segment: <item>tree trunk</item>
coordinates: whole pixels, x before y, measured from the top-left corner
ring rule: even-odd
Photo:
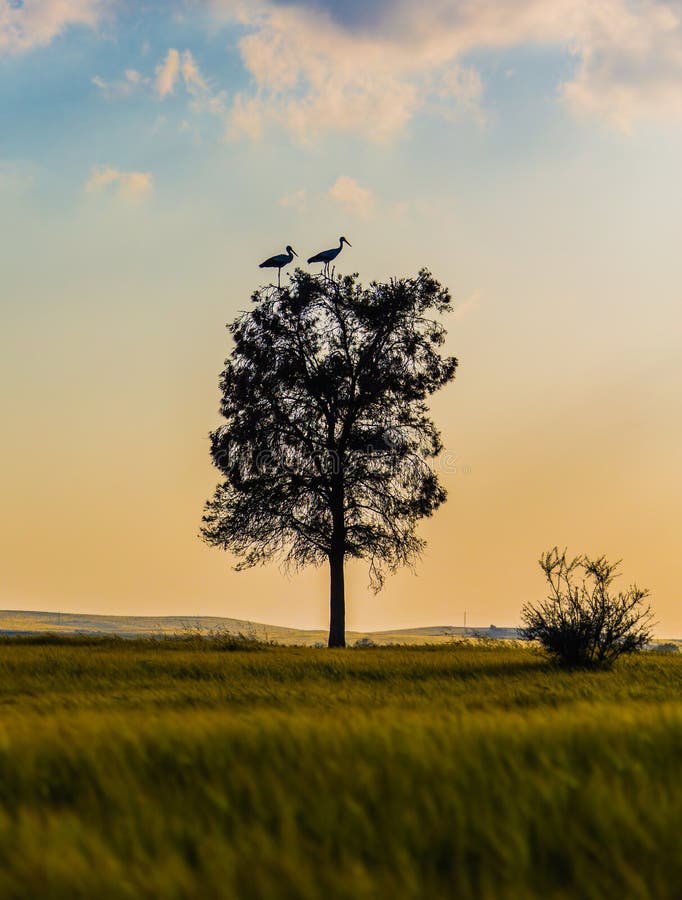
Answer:
[[[344,555],[343,548],[333,550],[329,557],[330,567],[330,625],[328,647],[345,647],[345,596],[344,573]]]

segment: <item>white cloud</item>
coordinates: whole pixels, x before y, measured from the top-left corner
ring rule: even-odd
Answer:
[[[175,88],[181,79],[185,89],[192,99],[191,108],[196,112],[204,112],[224,118],[227,112],[225,91],[215,92],[212,87],[202,73],[191,51],[186,49],[181,54],[176,48],[170,48],[163,62],[156,67],[156,93],[162,99],[170,94],[174,93]]]
[[[209,91],[208,85],[202,75],[190,50],[185,50],[182,55],[181,71],[186,88],[190,94],[194,94],[205,93]]]
[[[303,212],[307,207],[307,192],[303,189],[282,196],[279,201],[280,205],[286,208],[294,209],[299,212]]]
[[[447,116],[464,113],[483,119],[484,87],[477,71],[463,63],[472,52],[533,44],[571,51],[575,58],[575,70],[557,90],[557,97],[574,113],[599,117],[627,130],[643,119],[682,119],[682,0],[421,0],[376,0],[370,3],[318,0],[202,0],[217,16],[238,22],[243,32],[238,51],[255,86],[234,97],[229,107],[224,92],[217,92],[202,74],[191,52],[170,48],[155,72],[155,89],[160,99],[172,94],[181,79],[196,109],[227,119],[226,135],[259,140],[273,124],[286,130],[300,143],[313,141],[322,132],[356,132],[373,141],[388,141],[405,130],[418,110],[432,108]],[[113,0],[0,0],[0,54],[25,51],[50,42],[70,27],[99,27],[119,4]],[[121,81],[108,82],[98,75],[92,80],[102,91],[111,95],[131,92],[144,79],[132,68]]]
[[[375,43],[344,35],[333,24],[317,16],[307,17],[294,7],[272,10],[265,19],[254,18],[252,31],[240,41],[240,50],[245,66],[256,83],[256,94],[238,94],[234,101],[228,134],[231,138],[245,135],[253,139],[260,137],[268,124],[276,123],[286,128],[301,142],[307,142],[323,131],[359,131],[377,141],[385,140],[404,128],[418,106],[418,88],[400,75],[403,65],[395,49],[378,47]]]
[[[349,213],[365,218],[372,214],[374,208],[374,197],[371,191],[363,187],[354,179],[348,176],[339,176],[328,192],[330,198],[341,206]]]
[[[431,0],[341,4],[327,0],[252,0],[247,5],[233,0],[212,0],[213,11],[238,21],[247,32],[238,45],[244,64],[254,82],[254,90],[238,94],[229,113],[228,137],[260,138],[273,123],[289,131],[299,142],[309,142],[322,132],[352,131],[376,141],[387,140],[402,132],[419,109],[433,105],[448,116],[465,111],[479,118],[484,89],[477,71],[461,63],[468,52],[534,44],[570,50],[575,56],[575,71],[558,90],[558,96],[573,111],[596,115],[627,129],[639,119],[656,118],[664,120],[682,116],[682,0],[464,0]]]
[[[7,0],[0,0],[0,54],[27,51],[35,47],[48,44],[69,27],[75,25],[95,27],[104,15],[107,5],[105,0],[24,0],[20,3]]]
[[[144,78],[140,72],[134,69],[126,69],[123,78],[112,81],[108,81],[98,75],[91,79],[92,83],[99,88],[103,95],[108,98],[128,96],[139,87],[148,83],[149,79]]]
[[[240,93],[235,96],[228,118],[228,126],[226,133],[226,139],[236,139],[244,136],[255,142],[262,137],[264,129],[264,111],[262,102],[257,98],[249,98]]]
[[[195,112],[204,112],[221,117],[225,117],[227,111],[226,102],[226,96],[224,91],[216,92],[202,74],[190,50],[185,50],[182,55],[181,71],[186,91],[193,99],[191,106]]]
[[[368,218],[376,214],[388,217],[397,221],[404,220],[410,211],[410,205],[402,200],[387,204],[379,203],[372,191],[360,184],[356,179],[346,175],[340,175],[326,191],[309,193],[306,189],[298,189],[279,197],[279,205],[287,209],[295,210],[300,213],[306,212],[310,207],[331,202],[341,207],[347,214],[361,218]]]
[[[454,64],[437,78],[432,93],[433,99],[441,115],[448,119],[453,119],[465,113],[472,115],[481,124],[486,120],[481,106],[484,90],[483,83],[479,73],[473,68]]]
[[[131,200],[138,200],[143,199],[149,195],[153,188],[153,179],[151,173],[138,171],[124,172],[109,166],[96,166],[92,170],[89,178],[85,186],[86,191],[91,193],[101,192],[108,189],[114,189],[118,195]]]
[[[579,62],[574,78],[562,87],[562,96],[574,111],[603,118],[625,131],[631,131],[637,120],[682,118],[682,3],[665,4],[645,0],[630,8],[611,0],[594,12],[575,46]]]
[[[159,97],[163,98],[173,93],[180,71],[180,55],[177,49],[170,48],[167,53],[165,60],[156,67],[156,91]]]

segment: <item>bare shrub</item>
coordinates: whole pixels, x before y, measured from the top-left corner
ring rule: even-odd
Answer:
[[[565,666],[609,666],[622,654],[638,651],[651,641],[653,616],[650,605],[645,602],[650,593],[632,584],[626,591],[613,592],[612,586],[621,562],[610,563],[604,556],[593,558],[584,555],[569,559],[555,547],[542,555],[539,562],[550,586],[550,593],[545,600],[537,604],[527,603],[522,610],[523,636],[530,640],[537,640],[556,661]]]

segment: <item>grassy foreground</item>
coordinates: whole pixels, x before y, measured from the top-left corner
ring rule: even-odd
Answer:
[[[174,642],[60,639],[57,643],[9,639],[0,643],[0,895],[4,898],[369,898],[676,898],[682,896],[682,655],[645,654],[604,673],[560,673],[527,648],[483,646],[332,651],[267,647],[229,651],[231,644],[190,639]]]

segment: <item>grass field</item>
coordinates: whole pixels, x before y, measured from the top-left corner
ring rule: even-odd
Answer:
[[[332,651],[247,645],[231,653],[232,641],[77,639],[31,639],[0,640],[0,897],[5,898],[396,898],[679,898],[682,894],[682,654],[647,654],[622,662],[609,672],[557,672],[532,650],[498,645]]]

